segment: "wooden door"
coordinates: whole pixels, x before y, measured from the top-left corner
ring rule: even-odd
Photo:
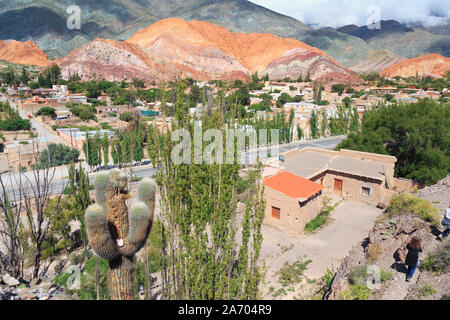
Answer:
[[[343,182],[343,180],[337,179],[335,179],[334,182],[334,194],[340,196],[342,196]]]

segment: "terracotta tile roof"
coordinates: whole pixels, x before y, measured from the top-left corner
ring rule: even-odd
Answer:
[[[284,171],[263,181],[265,186],[280,192],[292,198],[301,199],[308,199],[316,194],[324,188],[323,186],[316,183],[293,174],[287,171]]]

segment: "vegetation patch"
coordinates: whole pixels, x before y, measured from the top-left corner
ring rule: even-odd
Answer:
[[[371,263],[379,259],[380,256],[382,255],[383,251],[382,247],[378,245],[371,245],[368,250],[368,261]]]
[[[432,285],[428,284],[426,285],[420,289],[418,294],[418,298],[424,298],[432,295],[436,293],[436,290]]]
[[[430,204],[430,202],[424,199],[419,198],[407,193],[405,193],[398,195],[394,196],[387,211],[388,217],[392,217],[408,213],[412,213],[423,220],[431,223],[435,225],[439,225],[439,216],[436,208]]]
[[[332,206],[329,205],[330,201],[330,199],[328,198],[324,198],[323,203],[324,201],[324,206],[320,212],[315,218],[305,225],[305,229],[304,229],[306,233],[313,233],[323,226],[328,222],[329,216],[334,209],[341,203],[339,202]]]
[[[358,284],[354,285],[349,285],[349,287],[345,290],[340,293],[339,298],[341,300],[368,300],[371,296],[371,291],[366,285],[362,284]]]
[[[450,260],[450,243],[448,241],[442,245],[434,252],[430,253],[421,263],[421,268],[430,272],[440,274],[450,272],[450,266],[449,268]]]
[[[279,277],[280,282],[283,287],[294,284],[299,284],[302,280],[303,273],[307,268],[307,267],[313,260],[308,260],[304,261],[300,260],[291,263],[287,262],[285,264],[277,273]]]
[[[405,104],[380,105],[372,110],[364,113],[360,131],[351,133],[337,148],[391,155],[397,157],[395,172],[397,176],[415,180],[428,185],[436,183],[447,175],[450,170],[450,142],[449,138],[450,118],[450,103],[437,103],[429,99],[424,99],[417,103]]]

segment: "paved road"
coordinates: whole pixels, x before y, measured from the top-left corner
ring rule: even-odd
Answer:
[[[303,149],[309,147],[324,149],[333,149],[342,141],[347,137],[345,136],[337,136],[335,137],[331,137],[315,140],[303,141],[299,143],[298,142],[289,144],[285,144],[273,147],[261,148],[248,151],[246,155],[242,156],[242,161],[246,163],[250,162],[254,163],[256,162],[258,151],[261,155],[262,150],[270,150],[269,157],[278,157],[279,154],[296,148]],[[246,161],[244,161],[244,157],[247,157]]]
[[[62,144],[67,145],[67,142],[52,131],[45,128],[44,123],[42,122],[37,121],[33,118],[29,119],[27,115],[35,116],[31,114],[25,112],[20,108],[18,108],[17,104],[14,102],[10,101],[11,106],[17,110],[18,111],[21,118],[30,120],[33,129],[37,132],[39,139],[40,142],[44,142]]]
[[[22,187],[24,195],[31,196],[33,195],[33,190],[30,186],[29,181],[35,182],[34,173],[33,171],[22,174],[23,175],[17,174],[5,173],[1,175],[5,185],[6,185],[8,195],[11,201],[19,199],[19,195],[17,189],[20,184],[18,180],[21,175],[24,188]],[[295,148],[315,147],[325,149],[332,149],[338,145],[345,137],[333,137],[319,140],[308,141],[300,143],[295,143],[283,145],[273,149],[271,156],[278,157],[278,154]],[[51,190],[51,194],[59,194],[64,190],[68,183],[67,179],[68,175],[68,168],[64,166],[62,167],[56,168],[52,181]],[[123,169],[128,172],[132,171],[133,175],[144,178],[153,176],[155,173],[155,169],[151,166],[147,166],[143,167],[136,167]],[[259,149],[247,151],[247,156],[250,160],[255,161]],[[95,179],[96,173],[93,173],[89,175],[91,183],[93,183]]]

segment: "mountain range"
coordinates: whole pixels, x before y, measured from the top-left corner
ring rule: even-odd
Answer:
[[[179,76],[190,77],[200,80],[220,79],[229,80],[239,79],[248,81],[253,73],[268,74],[271,79],[282,79],[286,77],[296,79],[300,76],[305,77],[308,73],[312,79],[324,82],[335,81],[345,83],[358,81],[356,75],[320,50],[294,39],[278,37],[270,34],[250,33],[233,33],[220,26],[202,21],[187,21],[176,18],[169,18],[157,22],[141,30],[125,41],[96,39],[74,50],[70,54],[55,61],[61,67],[63,76],[68,77],[72,74],[78,74],[86,80],[96,78],[104,78],[108,80],[119,80],[125,78],[142,78],[149,81],[172,80]]]
[[[354,25],[346,26],[336,29],[330,28],[314,29],[295,19],[275,12],[245,0],[98,0],[94,1],[80,0],[75,3],[81,8],[81,30],[69,30],[65,24],[69,14],[65,10],[74,3],[70,0],[0,0],[0,39],[13,39],[19,41],[32,41],[52,59],[60,58],[98,38],[124,41],[156,22],[172,17],[177,17],[189,21],[196,20],[209,22],[222,27],[234,33],[269,33],[279,37],[294,39],[321,50],[338,63],[357,72],[365,72],[380,71],[405,58],[411,58],[430,53],[437,53],[446,57],[450,57],[450,37],[445,26],[432,28],[426,27],[418,23],[403,25],[395,21],[381,21],[381,29],[375,30]]]

